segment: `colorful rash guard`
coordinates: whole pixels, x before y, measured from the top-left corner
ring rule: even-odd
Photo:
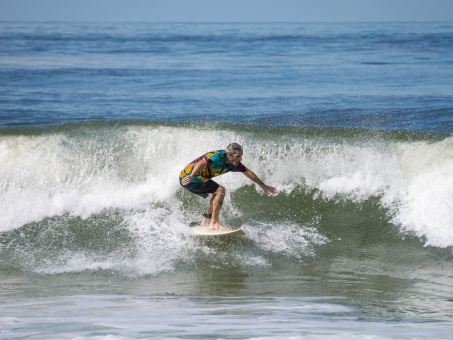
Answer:
[[[240,162],[236,167],[233,163],[225,164],[227,159],[225,150],[214,150],[216,151],[211,151],[201,156],[194,160],[190,163],[181,171],[180,175],[180,179],[181,179],[191,174],[193,169],[197,163],[203,159],[205,159],[207,163],[207,168],[202,169],[198,175],[194,179],[191,183],[198,183],[202,184],[208,181],[212,178],[226,173],[231,171],[234,172],[246,172],[247,168]]]

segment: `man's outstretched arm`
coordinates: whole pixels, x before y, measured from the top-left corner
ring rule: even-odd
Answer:
[[[247,171],[242,173],[244,174],[244,175],[254,182],[260,186],[265,193],[270,194],[275,194],[277,193],[277,189],[273,187],[269,186],[262,182],[262,181],[254,172],[247,168]]]

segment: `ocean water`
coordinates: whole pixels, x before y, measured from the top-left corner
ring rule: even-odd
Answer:
[[[308,23],[280,24],[22,23],[0,22],[0,339],[146,339],[151,338],[316,339],[453,339],[453,23]],[[206,151],[223,148],[234,140],[244,147],[243,163],[280,192],[274,197],[267,196],[241,174],[230,173],[215,179],[228,189],[221,217],[225,224],[246,229],[245,237],[213,240],[194,237],[187,223],[200,219],[208,202],[180,189],[177,175],[188,162]]]

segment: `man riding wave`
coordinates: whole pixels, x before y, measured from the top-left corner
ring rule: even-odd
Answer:
[[[264,184],[256,174],[241,163],[243,154],[243,149],[238,143],[232,143],[227,146],[225,150],[219,150],[211,151],[197,158],[190,163],[181,171],[179,180],[182,187],[187,190],[204,198],[207,198],[209,194],[212,194],[208,210],[201,224],[209,226],[210,229],[230,230],[219,222],[219,216],[225,194],[225,188],[212,180],[212,178],[229,172],[242,172],[244,175],[257,184],[268,194],[276,194],[277,190],[273,187]]]

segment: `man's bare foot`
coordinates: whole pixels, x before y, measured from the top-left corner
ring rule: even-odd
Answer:
[[[202,226],[209,226],[211,222],[211,219],[205,218],[204,218],[202,222],[199,224]]]
[[[227,227],[218,222],[214,222],[216,223],[210,223],[209,228],[209,230],[229,230],[231,229]]]

